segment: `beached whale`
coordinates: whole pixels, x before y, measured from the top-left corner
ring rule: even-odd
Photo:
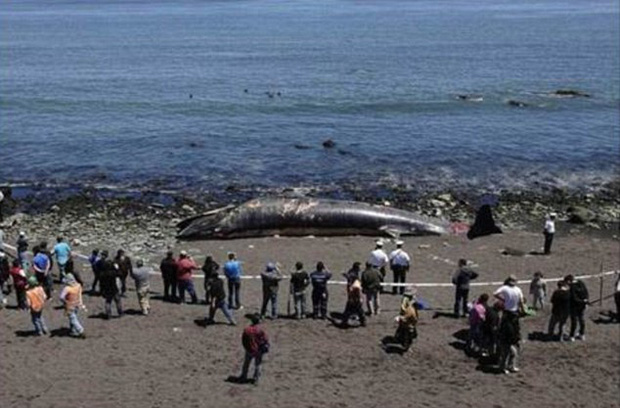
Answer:
[[[307,235],[328,236],[359,235],[384,236],[419,235],[436,235],[448,233],[448,226],[446,222],[402,210],[359,202],[309,198],[258,198],[237,206],[229,206],[211,211],[185,220],[178,224],[180,231],[177,238],[186,239],[223,239],[280,235],[285,236],[303,236]]]

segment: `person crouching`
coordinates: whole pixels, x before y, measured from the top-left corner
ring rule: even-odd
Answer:
[[[365,327],[366,324],[362,301],[362,289],[360,279],[355,279],[352,284],[348,286],[347,291],[347,301],[342,321],[342,327],[348,327],[349,318],[353,315],[357,315],[360,323],[360,326]]]

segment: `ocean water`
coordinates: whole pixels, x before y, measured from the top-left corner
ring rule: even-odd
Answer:
[[[98,185],[210,191],[236,186],[272,188],[356,184],[362,187],[395,182],[417,189],[467,188],[484,190],[562,186],[577,189],[592,189],[618,175],[620,146],[620,13],[618,0],[450,0],[142,1],[74,1],[10,0],[0,4],[0,183],[40,183],[63,186]],[[588,98],[561,98],[550,95],[556,89],[576,89],[592,95]],[[458,94],[472,94],[482,99],[459,101]],[[328,138],[337,144],[332,150],[321,147]],[[510,106],[509,100],[527,103],[525,107]]]

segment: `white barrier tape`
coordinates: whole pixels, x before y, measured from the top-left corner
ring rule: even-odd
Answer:
[[[381,286],[394,287],[454,287],[453,283],[395,283],[385,282],[380,284]],[[580,280],[620,274],[620,270],[613,270],[600,273],[575,276],[575,279],[580,279]],[[469,286],[494,286],[503,285],[505,281],[494,281],[490,282],[471,282]],[[247,275],[239,277],[245,280],[261,279],[261,275]],[[328,281],[327,283],[331,285],[346,285],[347,281]],[[555,282],[565,279],[562,277],[552,278],[543,279],[544,282]],[[79,253],[72,252],[73,255],[88,262],[88,257]],[[525,285],[530,283],[530,280],[521,280],[516,283],[520,285]],[[204,279],[204,274],[194,274],[194,278]],[[5,247],[10,249],[16,252],[16,248],[10,245],[4,244]],[[161,272],[152,271],[151,275],[161,276]],[[290,275],[282,275],[283,279],[290,279]]]

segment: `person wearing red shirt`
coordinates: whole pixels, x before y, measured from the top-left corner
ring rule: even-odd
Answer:
[[[245,328],[242,335],[242,342],[245,352],[245,357],[242,369],[242,372],[239,378],[241,382],[247,382],[247,375],[251,361],[254,360],[255,367],[253,380],[253,384],[257,386],[261,373],[261,367],[263,355],[269,351],[269,341],[266,333],[259,325],[260,321],[260,317],[258,314],[250,315],[251,325]]]
[[[13,281],[13,285],[15,289],[17,301],[18,308],[22,310],[26,310],[27,308],[26,298],[27,278],[26,274],[19,260],[20,259],[15,259],[12,264],[12,268],[10,270],[10,275]]]
[[[195,262],[187,253],[186,251],[181,251],[177,265],[177,275],[179,295],[181,303],[185,303],[185,290],[189,293],[192,299],[191,303],[195,304],[198,302],[192,279],[192,271],[200,269]]]

